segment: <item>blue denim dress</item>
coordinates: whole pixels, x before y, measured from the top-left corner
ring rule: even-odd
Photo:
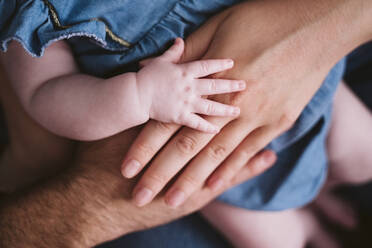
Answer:
[[[5,51],[10,40],[18,40],[29,54],[37,57],[42,56],[46,47],[55,41],[67,39],[82,72],[100,77],[108,77],[121,73],[138,70],[138,60],[163,52],[176,37],[186,37],[210,17],[232,5],[241,2],[240,0],[94,0],[0,0],[0,48]],[[299,207],[311,201],[317,194],[325,179],[327,172],[326,137],[330,122],[332,99],[337,86],[343,75],[345,64],[344,60],[336,64],[292,128],[270,143],[268,147],[278,152],[278,160],[275,166],[263,174],[236,187],[223,194],[219,199],[226,202],[243,208],[259,210],[279,210]],[[143,235],[151,235],[165,227],[143,232]],[[181,224],[176,224],[177,228],[183,230]],[[173,246],[169,247],[189,247],[187,246]]]

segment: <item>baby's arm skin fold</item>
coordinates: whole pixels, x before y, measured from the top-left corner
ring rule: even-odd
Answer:
[[[25,109],[37,122],[51,131],[59,135],[80,140],[93,140],[109,136],[128,128],[146,122],[149,118],[139,103],[135,77],[135,73],[128,73],[105,80],[80,73],[68,45],[62,41],[52,44],[41,58],[33,58],[27,54],[18,42],[12,42],[7,52],[2,57],[2,61],[13,86]]]
[[[239,116],[239,108],[225,105],[202,98],[202,95],[208,95],[239,91],[245,88],[245,81],[233,80],[199,79],[206,76],[232,68],[233,64],[232,60],[213,60],[197,61],[185,64],[176,64],[183,54],[184,44],[181,39],[176,39],[175,44],[161,56],[155,58],[137,73],[126,73],[107,79],[103,79],[80,73],[68,45],[63,41],[52,44],[41,58],[33,58],[26,53],[21,45],[16,42],[10,44],[8,52],[0,56],[12,84],[24,108],[36,121],[49,130],[58,135],[73,139],[85,141],[97,140],[108,137],[130,128],[147,122],[150,118],[165,122],[175,123],[188,126],[206,132],[217,133],[218,129],[197,114],[224,116]]]

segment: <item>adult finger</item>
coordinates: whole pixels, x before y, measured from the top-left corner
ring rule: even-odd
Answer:
[[[210,187],[213,188],[217,187],[225,182],[229,181],[235,176],[238,171],[240,171],[247,161],[248,161],[256,154],[267,145],[270,141],[274,139],[277,133],[277,130],[268,126],[255,129],[251,134],[247,136],[244,140],[233,152],[216,170],[211,176],[206,184]],[[255,169],[255,167],[251,167],[251,171]]]
[[[161,58],[168,61],[175,63],[179,62],[184,51],[184,46],[185,48],[184,41],[180,38],[176,38],[174,43],[168,50],[163,53],[160,57]]]
[[[173,207],[176,207],[180,205],[195,191],[202,186],[213,172],[225,159],[244,139],[253,129],[254,126],[252,122],[251,126],[247,125],[242,130],[242,123],[238,121],[235,121],[226,126],[222,131],[224,135],[217,135],[188,165],[167,192],[165,197],[166,203]],[[244,161],[245,164],[248,161]]]
[[[274,165],[277,159],[276,153],[270,150],[265,150],[257,154],[240,169],[229,182],[226,182],[231,185],[232,184],[234,185],[239,184],[245,181],[255,177],[261,174],[270,168]]]
[[[145,126],[132,145],[129,150],[126,154],[122,164],[121,171],[123,176],[127,178],[133,177],[139,173],[143,168],[155,155],[166,143],[171,136],[178,130],[180,126],[175,124],[169,124],[151,120]]]
[[[151,163],[146,170],[137,184],[133,191],[134,201],[136,205],[141,206],[145,205],[150,202],[171,179],[210,141],[214,136],[214,134],[205,133],[195,130],[187,128],[182,128],[178,134],[167,143],[167,144]],[[228,118],[208,117],[207,120],[220,127],[224,126],[229,120]]]
[[[190,35],[191,36],[187,36],[185,49],[181,59],[182,62],[186,62],[193,61],[197,60],[204,56],[208,49],[214,37],[214,35],[221,23],[226,17],[230,12],[230,10],[227,10],[211,18],[204,24]]]

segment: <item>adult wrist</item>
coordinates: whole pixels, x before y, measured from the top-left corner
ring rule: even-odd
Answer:
[[[104,242],[120,237],[136,230],[136,223],[131,222],[131,218],[125,218],[130,215],[130,202],[123,198],[129,197],[131,187],[126,188],[120,175],[119,168],[111,165],[107,166],[107,158],[102,158],[102,161],[97,160],[91,161],[85,161],[86,158],[83,157],[77,162],[80,169],[79,173],[74,180],[72,187],[77,189],[70,189],[79,193],[81,200],[81,204],[76,211],[79,211],[79,219],[83,219],[76,227],[77,236],[79,237],[79,242],[83,243],[85,247],[92,247]],[[104,186],[99,185],[104,184]]]
[[[343,56],[344,56],[359,46],[372,39],[372,1],[368,0],[349,0],[345,1],[333,0],[328,0],[329,16],[328,22],[323,27],[328,28],[328,32],[336,35],[334,40],[330,42],[335,42],[334,46],[330,45],[330,47],[340,48]]]

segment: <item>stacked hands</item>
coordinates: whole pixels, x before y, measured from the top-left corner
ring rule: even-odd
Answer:
[[[150,111],[152,117],[165,121],[171,121],[210,133],[204,133],[184,127],[180,130],[178,125],[161,123],[151,120],[142,130],[125,156],[121,170],[125,178],[135,177],[149,163],[133,191],[134,201],[138,207],[148,204],[169,183],[172,178],[177,177],[165,194],[165,202],[172,207],[177,207],[206,183],[209,189],[216,192],[225,187],[255,155],[268,160],[266,164],[249,165],[251,176],[261,174],[275,159],[271,151],[259,152],[270,142],[282,133],[290,128],[321,85],[329,71],[342,56],[355,47],[355,41],[351,38],[336,48],[333,42],[342,38],[346,27],[336,29],[326,28],[336,22],[343,23],[344,14],[337,11],[328,13],[327,22],[323,23],[317,21],[320,15],[324,15],[322,9],[338,3],[333,2],[326,6],[310,3],[290,1],[292,9],[311,9],[311,15],[306,15],[299,11],[291,13],[289,18],[287,5],[273,1],[241,3],[212,18],[186,40],[186,48],[179,65],[172,65],[172,71],[164,67],[169,77],[186,73],[183,77],[190,78],[196,83],[190,88],[184,84],[179,89],[196,93],[194,95],[181,93],[182,99],[178,105],[170,106],[163,103],[171,112],[180,110],[178,118],[171,120],[159,115],[155,109]],[[176,45],[160,58],[144,61],[149,67],[161,64],[163,59],[174,62],[178,61],[181,51],[182,41],[177,41]],[[241,92],[217,95],[209,99],[240,107],[241,113],[237,118],[238,109],[199,98],[200,95],[208,95],[243,90],[244,86],[242,79],[246,81],[246,89]],[[206,62],[201,61],[181,64],[190,61],[201,59],[230,58],[235,61],[235,67],[227,71],[232,65],[223,60]],[[240,81],[208,81],[208,79],[194,79],[212,74],[212,78],[235,79]],[[229,116],[225,118],[208,116],[205,120],[193,113]],[[251,25],[248,20],[253,20],[261,25]],[[139,73],[140,79],[146,70],[146,66]],[[186,106],[187,112],[180,109],[181,105]],[[215,136],[215,132],[220,128],[224,129]],[[356,21],[350,25],[361,25]],[[322,39],[322,43],[312,41]],[[333,48],[324,51],[324,47]],[[171,96],[178,98],[178,93]]]
[[[150,120],[138,134],[138,128],[108,132],[112,137],[94,142],[84,142],[80,145],[74,167],[50,182],[49,187],[37,187],[19,201],[0,211],[2,220],[9,225],[8,232],[16,245],[21,239],[26,245],[29,238],[49,236],[60,242],[80,234],[82,243],[89,247],[124,234],[161,224],[200,209],[225,190],[262,173],[272,165],[276,158],[272,151],[260,151],[272,140],[291,127],[320,86],[333,65],[356,47],[370,39],[371,14],[358,6],[366,6],[371,1],[357,0],[349,1],[323,0],[305,1],[291,0],[269,1],[246,1],[227,9],[213,17],[187,38],[185,48],[182,40],[177,39],[176,44],[160,57],[144,61],[144,67],[133,77],[138,93],[142,114]],[[74,89],[79,81],[83,94],[90,86],[98,89],[93,102],[94,109],[101,106],[96,103],[96,97],[101,95],[102,81],[85,75],[73,78],[79,71],[74,67],[67,76],[56,82],[56,88],[61,81],[71,81]],[[48,56],[65,55],[65,65],[73,67],[74,59],[66,47],[54,50],[56,54],[46,53],[37,65],[42,68],[49,63]],[[58,223],[50,229],[38,224],[34,226],[31,217],[42,212],[47,223]],[[2,66],[9,67],[21,56],[32,64],[31,58],[23,53],[8,53],[10,59]],[[111,119],[116,114],[107,114],[105,118],[95,118],[92,123],[103,120],[103,128],[119,122]],[[123,176],[130,179],[143,171],[132,191],[134,181],[122,179],[118,172],[120,162]],[[76,214],[79,218],[69,226],[70,218],[53,210],[64,209],[64,213]],[[137,206],[146,206],[144,212],[126,201],[130,190]],[[50,72],[36,68],[18,82],[33,79],[38,71]],[[106,81],[113,86],[122,85],[122,76]],[[154,198],[176,177],[163,197]],[[59,205],[40,204],[51,198]],[[153,78],[147,71],[159,71]],[[118,108],[117,101],[112,101],[115,112]],[[17,77],[21,73],[9,73],[9,76]],[[66,112],[75,110],[79,102]],[[28,211],[17,215],[17,210]],[[13,65],[18,72],[20,65]],[[84,131],[87,125],[85,121],[82,126]],[[108,110],[102,109],[101,113],[106,114]],[[133,97],[132,90],[127,98]],[[167,93],[170,86],[172,94]],[[55,107],[62,105],[57,101]],[[131,124],[136,126],[144,122]],[[168,205],[175,208],[170,211]],[[45,245],[55,247],[59,245]]]
[[[233,61],[229,59],[213,60],[204,60],[181,64],[177,64],[180,60],[184,51],[184,43],[182,39],[177,38],[174,45],[161,56],[151,60],[141,63],[144,67],[137,73],[137,83],[139,90],[139,96],[142,97],[142,105],[145,106],[150,118],[156,120],[167,123],[174,123],[186,126],[202,131],[212,133],[217,133],[220,129],[196,114],[210,115],[212,116],[237,117],[241,110],[237,107],[230,106],[206,99],[203,99],[202,96],[226,93],[231,93],[237,91],[245,90],[245,82],[241,80],[208,79],[203,77],[219,72],[224,71],[233,67]],[[132,173],[128,170],[124,170],[126,176],[132,176]]]

